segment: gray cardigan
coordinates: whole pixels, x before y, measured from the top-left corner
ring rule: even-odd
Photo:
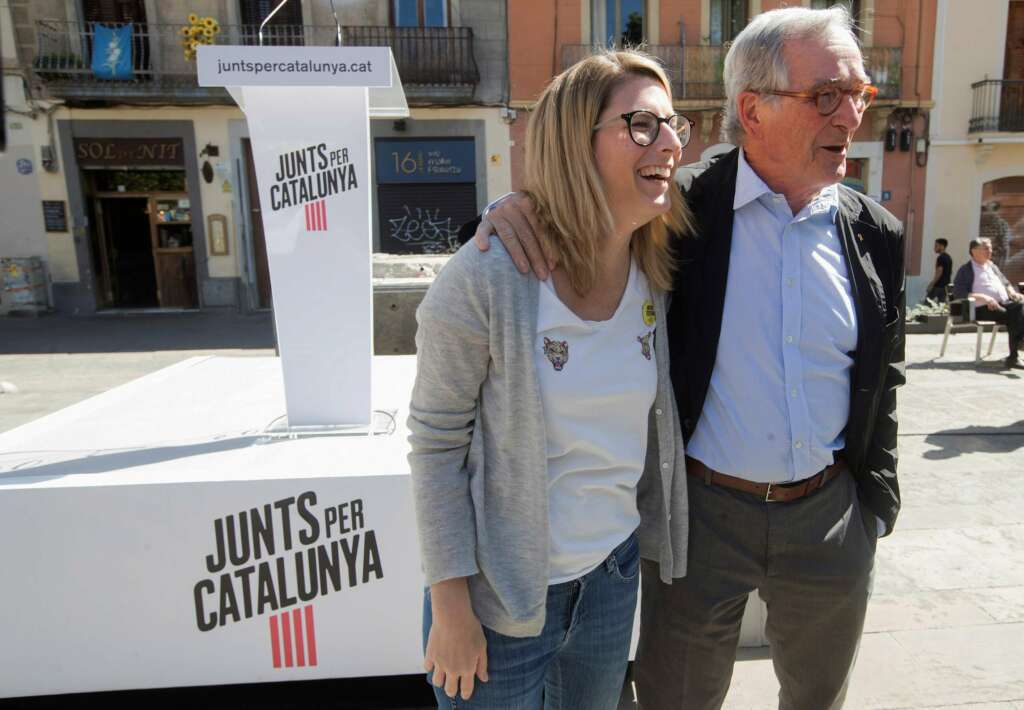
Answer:
[[[417,374],[410,406],[410,468],[426,584],[467,576],[473,610],[484,625],[508,636],[537,636],[543,628],[548,577],[548,488],[545,423],[533,353],[537,322],[539,281],[519,273],[498,239],[492,237],[490,250],[482,253],[471,241],[452,257],[432,285],[417,312]],[[675,400],[670,383],[665,294],[654,291],[655,310],[659,331],[654,339],[659,383],[651,412],[645,469],[637,488],[641,523],[638,533],[642,557],[659,563],[663,582],[685,575],[688,515],[683,445]]]

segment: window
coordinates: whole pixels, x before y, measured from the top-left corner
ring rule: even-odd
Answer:
[[[240,7],[242,24],[259,26],[278,4],[278,0],[240,0]],[[297,26],[303,24],[301,2],[288,2],[275,14],[272,20],[268,23],[268,27],[288,25]]]
[[[83,5],[84,17],[85,21],[109,24],[129,22],[145,24],[146,18],[145,8],[143,0],[84,0]]]
[[[646,15],[645,0],[593,0],[592,7],[593,38],[596,44],[612,47],[635,46],[644,43],[646,32]]]
[[[710,0],[710,34],[709,41],[711,45],[721,45],[734,39],[746,25],[748,21],[748,0]]]
[[[845,7],[855,21],[859,21],[860,13],[860,0],[811,0],[811,9],[826,9],[838,5]]]
[[[280,8],[263,30],[263,41],[265,45],[304,45],[302,9],[300,2],[289,2]],[[279,3],[279,0],[240,0],[240,12],[243,29],[243,43],[254,45],[258,43],[258,28]]]
[[[392,22],[395,27],[446,27],[448,23],[447,0],[392,0]]]
[[[848,158],[846,164],[846,173],[841,183],[863,194],[868,194],[868,188],[867,184],[869,160],[866,158]]]

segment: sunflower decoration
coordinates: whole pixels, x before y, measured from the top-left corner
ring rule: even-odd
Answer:
[[[190,13],[187,18],[189,24],[181,29],[181,42],[186,62],[196,59],[198,46],[214,44],[216,36],[220,31],[220,25],[214,17],[201,17],[194,13]]]

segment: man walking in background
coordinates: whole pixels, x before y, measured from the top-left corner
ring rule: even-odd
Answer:
[[[934,251],[937,255],[933,277],[926,290],[927,298],[941,303],[946,301],[946,287],[950,284],[952,277],[952,259],[946,251],[948,247],[948,240],[940,238],[934,241]]]

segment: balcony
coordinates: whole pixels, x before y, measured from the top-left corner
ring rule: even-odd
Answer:
[[[41,19],[36,23],[37,45],[33,68],[37,82],[52,96],[74,101],[121,101],[191,103],[232,103],[224,89],[197,86],[195,61],[185,57],[181,41],[183,24],[137,24],[132,28],[132,78],[119,81],[95,77],[91,68],[91,56],[94,39],[94,24]],[[343,44],[351,46],[391,46],[409,103],[461,103],[471,100],[480,75],[473,54],[472,28],[407,28],[354,26],[341,28]],[[338,37],[335,26],[272,26],[264,29],[263,44],[282,46],[334,46]],[[224,45],[254,45],[258,43],[256,25],[221,26],[213,41]]]
[[[658,59],[669,77],[673,96],[678,99],[683,89],[682,75],[683,57],[683,47],[675,45],[648,45],[642,50]],[[561,68],[564,70],[581,60],[604,49],[590,45],[561,45]]]
[[[724,62],[728,47],[708,45],[703,46],[649,45],[642,49],[657,58],[663,66],[669,76],[674,100],[712,106],[720,104],[725,97],[723,77]],[[899,100],[900,88],[902,48],[876,47],[864,47],[865,66],[874,83],[879,86],[879,99]],[[588,45],[563,45],[561,56],[563,69],[602,49]]]
[[[1024,81],[1016,80],[984,80],[972,84],[973,96],[972,112],[969,124],[968,133],[993,132],[1024,132]]]
[[[470,27],[429,27],[345,26],[343,30],[343,41],[346,46],[390,46],[409,102],[454,104],[470,102],[480,78],[473,50],[473,33]]]

